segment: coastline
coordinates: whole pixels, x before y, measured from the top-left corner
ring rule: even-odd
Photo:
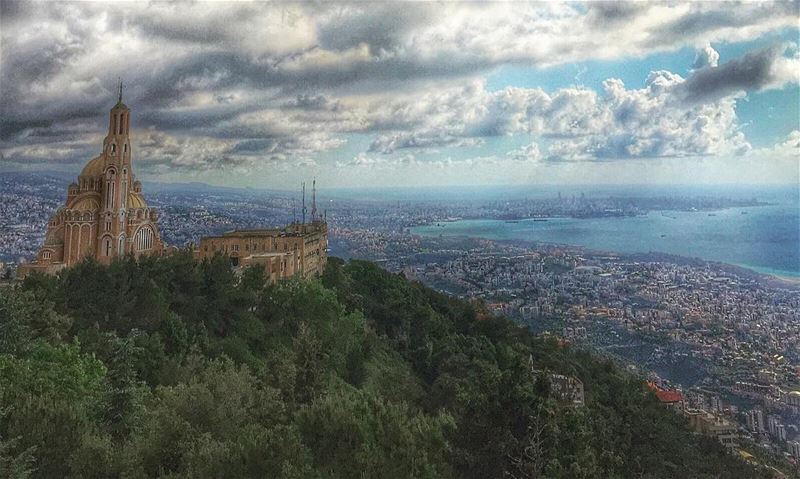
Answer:
[[[800,290],[800,273],[796,276],[789,274],[783,275],[778,273],[761,271],[751,266],[704,259],[702,258],[655,251],[647,252],[623,252],[564,243],[537,241],[517,239],[495,239],[472,235],[447,235],[447,239],[475,240],[514,245],[534,249],[545,247],[553,247],[573,249],[595,255],[610,255],[644,261],[657,261],[715,266],[715,267],[735,271],[746,276],[754,277],[770,287],[796,290]],[[416,233],[411,234],[424,239],[441,239],[442,235],[424,235]]]
[[[689,259],[739,270],[740,274],[757,277],[773,286],[795,289],[800,287],[800,269],[798,265],[797,246],[800,241],[793,229],[795,209],[786,205],[776,205],[771,207],[750,209],[760,211],[758,215],[753,214],[741,216],[733,211],[721,212],[718,216],[710,218],[678,211],[679,221],[662,219],[660,215],[623,219],[612,218],[588,219],[551,218],[552,222],[539,223],[532,219],[510,222],[502,218],[449,221],[434,225],[416,225],[408,229],[411,234],[425,238],[451,237],[470,238],[530,245],[552,245],[632,257],[657,256],[681,263]]]
[[[772,278],[776,281],[790,285],[794,287],[800,288],[800,276],[777,275],[772,273],[758,273],[768,277]]]

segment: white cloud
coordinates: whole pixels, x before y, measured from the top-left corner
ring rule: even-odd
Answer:
[[[418,149],[448,145],[471,139],[524,133],[549,140],[548,157],[562,160],[614,159],[741,154],[751,148],[740,130],[735,112],[735,95],[709,103],[686,105],[680,97],[685,80],[678,74],[661,71],[650,74],[643,89],[627,89],[621,80],[612,79],[605,81],[603,95],[584,88],[566,88],[547,93],[540,89],[508,88],[490,93],[480,81],[464,87],[432,92],[416,100],[406,99],[386,102],[365,116],[367,125],[379,124],[387,128],[396,128],[398,132],[381,136],[371,147],[372,151],[392,152],[401,148]],[[527,158],[536,157],[532,146]],[[512,156],[525,156],[523,152],[515,151]],[[395,118],[394,125],[387,118]]]
[[[529,162],[535,162],[541,160],[543,157],[537,144],[532,142],[531,144],[515,150],[513,150],[507,153],[508,157],[516,161]]]
[[[707,67],[717,67],[719,60],[719,54],[716,50],[712,48],[710,44],[706,44],[703,48],[699,49],[696,53],[695,59],[692,65],[693,70]]]
[[[772,147],[760,148],[752,150],[753,156],[760,156],[768,158],[787,158],[792,159],[797,162],[798,167],[800,167],[800,130],[793,130],[781,141],[773,146]]]

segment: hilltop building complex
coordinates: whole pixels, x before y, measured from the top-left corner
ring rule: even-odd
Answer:
[[[316,207],[316,189],[314,183],[311,217],[311,223],[306,223],[305,188],[303,184],[303,195],[302,222],[295,222],[283,228],[231,231],[220,236],[204,237],[195,251],[195,257],[199,260],[210,258],[217,254],[229,256],[232,267],[239,269],[258,264],[264,266],[267,279],[271,282],[294,276],[306,278],[321,275],[327,262],[327,223],[325,217],[318,214]]]
[[[228,256],[234,268],[243,268],[258,264],[263,265],[269,281],[273,282],[296,275],[305,278],[321,275],[327,261],[327,224],[320,220],[305,224],[294,223],[284,228],[230,231],[219,236],[201,238],[199,246],[195,251],[195,257],[200,260],[213,257],[216,253]]]

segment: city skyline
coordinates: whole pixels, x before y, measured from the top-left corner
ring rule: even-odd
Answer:
[[[136,4],[3,2],[0,6],[0,155],[0,171],[60,171],[74,174],[96,153],[107,109],[114,100],[118,78],[124,79],[126,103],[135,111],[131,122],[134,162],[143,179],[291,189],[303,179],[318,176],[328,187],[535,184],[713,184],[717,183],[796,184],[800,175],[798,2],[728,3],[598,3],[383,4],[337,3]]]

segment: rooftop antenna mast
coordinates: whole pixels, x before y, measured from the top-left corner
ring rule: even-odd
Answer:
[[[306,211],[307,211],[305,204],[305,182],[302,182],[302,223],[305,224]]]
[[[118,76],[118,102],[122,103],[122,97],[123,83],[120,76],[119,78]]]
[[[315,177],[312,182],[312,209],[311,214],[312,222],[316,220],[317,216],[316,201],[316,189],[315,184],[316,182]]]

